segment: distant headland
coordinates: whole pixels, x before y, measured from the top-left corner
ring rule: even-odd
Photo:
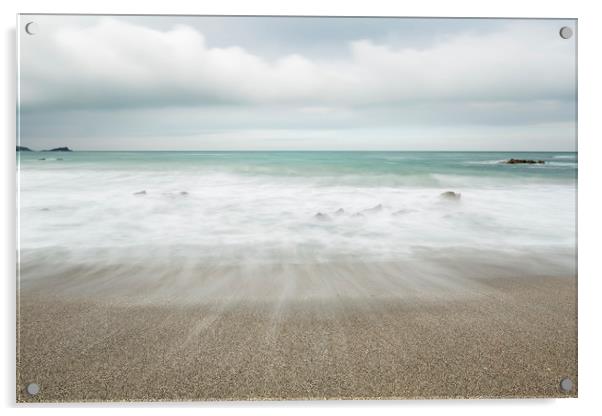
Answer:
[[[48,150],[46,151],[58,152],[71,152],[72,150],[65,146],[66,147],[59,147]],[[47,150],[43,150],[45,151]]]
[[[50,151],[51,152],[72,152],[71,148],[64,146],[66,147],[60,147],[54,148],[47,150],[41,150],[44,152]],[[23,146],[16,146],[16,150],[17,152],[24,151],[33,151],[33,150],[27,147]]]

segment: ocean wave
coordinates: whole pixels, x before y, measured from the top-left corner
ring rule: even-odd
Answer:
[[[177,154],[91,154],[73,152],[68,163],[47,163],[30,160],[19,167],[20,247],[25,250],[63,248],[73,261],[88,261],[88,254],[105,250],[134,256],[135,247],[143,243],[148,248],[139,258],[140,262],[163,251],[180,264],[202,261],[268,262],[285,258],[291,262],[320,262],[348,256],[367,261],[400,259],[417,247],[430,248],[460,246],[472,248],[513,249],[539,245],[573,247],[575,243],[575,178],[568,166],[519,167],[503,166],[472,166],[461,162],[482,157],[485,163],[499,163],[503,154],[400,155],[399,165],[387,165],[389,154],[245,154],[228,153],[231,158],[213,161],[214,152],[200,163],[201,156],[183,157]],[[460,193],[460,198],[443,199],[440,194],[449,191]],[[180,251],[182,246],[195,248]]]
[[[468,161],[464,162],[465,164],[472,165],[489,165],[502,164],[506,162],[508,160],[506,159],[503,159],[499,160],[494,160],[474,161]]]
[[[299,253],[300,258],[310,254],[316,259],[329,259],[343,254],[369,258],[395,258],[417,245],[433,247],[455,245],[509,247],[534,244],[574,244],[575,187],[571,184],[558,184],[507,182],[500,178],[434,174],[422,179],[429,184],[406,186],[392,186],[388,181],[369,178],[370,185],[361,186],[356,177],[347,184],[345,178],[284,178],[225,174],[199,175],[188,172],[173,173],[90,171],[21,171],[20,192],[20,244],[21,248],[64,247],[75,253],[80,250],[104,247],[120,247],[124,249],[144,241],[163,250],[183,244],[197,247],[196,256],[214,258],[227,254],[260,259],[278,252]],[[449,190],[461,193],[459,201],[445,201],[440,194]]]
[[[577,167],[579,163],[575,162],[561,162],[549,161],[551,162],[546,162],[548,165],[553,166],[574,167]]]

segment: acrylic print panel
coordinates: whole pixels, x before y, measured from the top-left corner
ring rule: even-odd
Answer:
[[[19,19],[18,188],[18,310],[17,401],[26,402],[455,398],[570,397],[577,396],[576,235],[577,154],[576,149],[576,20],[399,18],[21,15]]]

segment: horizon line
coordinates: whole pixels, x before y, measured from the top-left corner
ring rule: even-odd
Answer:
[[[521,153],[534,153],[538,152],[559,153],[577,153],[577,150],[510,150],[506,149],[500,150],[449,150],[445,149],[437,150],[432,149],[426,150],[394,149],[373,149],[369,150],[359,149],[322,149],[318,150],[298,149],[260,149],[256,150],[244,149],[78,149],[80,150],[71,149],[65,153],[74,152],[192,152],[196,151],[209,152],[499,152],[510,153],[514,152]],[[53,151],[50,149],[43,149],[37,150],[31,149],[26,146],[20,146],[28,148],[32,152],[48,152]]]

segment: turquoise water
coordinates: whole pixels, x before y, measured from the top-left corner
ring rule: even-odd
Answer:
[[[188,171],[229,173],[248,176],[263,175],[286,177],[320,177],[347,182],[357,179],[357,183],[365,183],[375,178],[390,184],[405,183],[412,186],[412,180],[419,185],[437,185],[436,175],[460,175],[470,177],[514,178],[521,180],[570,182],[576,180],[577,164],[577,154],[572,152],[358,152],[229,152],[190,151],[186,152],[79,152],[65,153],[43,152],[23,152],[19,154],[23,169],[60,170],[81,170],[85,169],[127,171]],[[545,160],[546,165],[508,165],[500,162],[512,158]]]

